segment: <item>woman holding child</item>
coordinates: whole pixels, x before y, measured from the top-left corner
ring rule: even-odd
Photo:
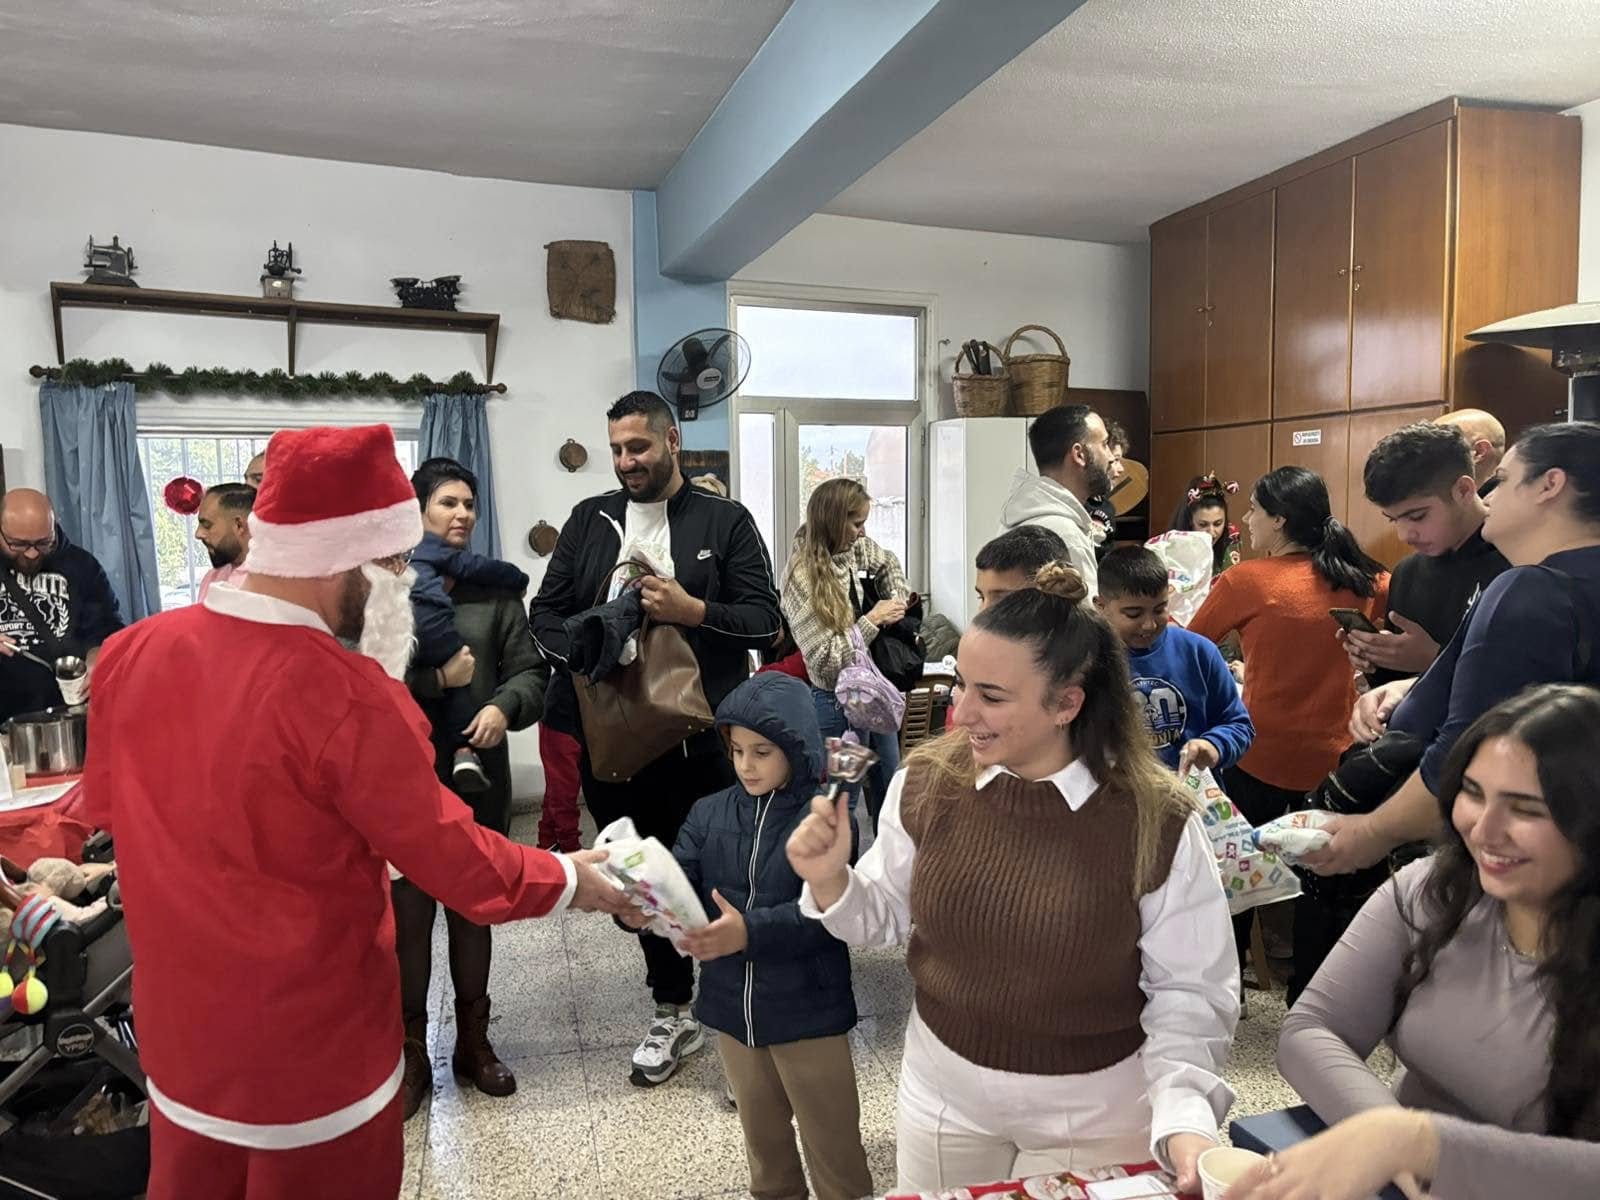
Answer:
[[[506,834],[510,821],[511,777],[506,731],[528,728],[541,716],[549,669],[534,646],[519,593],[453,577],[448,592],[454,630],[468,653],[455,655],[440,668],[413,668],[406,682],[434,727],[437,771],[442,782],[462,790],[479,824]],[[491,931],[446,909],[450,972],[455,994],[456,1046],[451,1060],[456,1071],[487,1095],[509,1096],[517,1086],[512,1072],[499,1061],[488,1040]],[[392,888],[405,1034],[403,1092],[404,1117],[413,1116],[433,1084],[426,1044],[427,1007],[437,902],[406,880],[397,880]],[[425,534],[448,550],[465,552],[477,521],[478,484],[475,476],[452,459],[434,457],[421,464],[411,478],[422,509]],[[481,767],[485,786],[471,791],[461,785],[459,767],[463,739]],[[471,721],[460,727],[458,714],[464,694]]]
[[[1117,636],[1090,608],[1078,573],[1058,562],[980,613],[961,641],[954,733],[918,749],[889,787],[875,844],[854,868],[846,806],[817,799],[789,842],[788,858],[805,885],[799,910],[850,945],[891,945],[908,940],[916,998],[906,1037],[896,1123],[900,1190],[935,1190],[1039,1173],[1159,1157],[1190,1188],[1197,1187],[1196,1159],[1212,1144],[1233,1096],[1221,1077],[1238,1014],[1239,994],[1226,902],[1203,823],[1153,753]]]

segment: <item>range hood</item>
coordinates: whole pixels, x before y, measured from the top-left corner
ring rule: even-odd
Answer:
[[[1506,344],[1526,348],[1550,350],[1552,368],[1570,377],[1568,420],[1600,420],[1600,300],[1571,304],[1514,317],[1475,330],[1464,336],[1471,341]]]

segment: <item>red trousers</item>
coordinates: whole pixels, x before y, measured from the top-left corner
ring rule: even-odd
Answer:
[[[308,1200],[313,1197],[337,1197],[341,1200],[395,1200],[401,1187],[404,1151],[400,1095],[375,1118],[347,1135],[327,1142],[290,1150],[257,1150],[216,1141],[170,1123],[152,1103],[150,1107],[151,1168],[146,1200]]]
[[[578,799],[580,787],[579,766],[581,747],[576,738],[549,728],[541,722],[539,726],[539,750],[545,774],[545,790],[538,832],[538,846],[570,852],[580,847],[580,823]]]

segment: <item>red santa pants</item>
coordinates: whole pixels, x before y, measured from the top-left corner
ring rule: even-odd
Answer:
[[[337,1197],[341,1200],[396,1200],[401,1184],[404,1152],[400,1095],[375,1118],[350,1133],[331,1141],[290,1150],[258,1150],[214,1140],[170,1123],[154,1105],[150,1105],[151,1168],[146,1200],[307,1200],[311,1197]]]
[[[576,738],[549,728],[541,722],[539,726],[539,751],[545,775],[545,789],[538,831],[538,845],[545,848],[553,847],[570,852],[580,848],[580,819],[578,802],[580,786],[579,763],[581,747]]]

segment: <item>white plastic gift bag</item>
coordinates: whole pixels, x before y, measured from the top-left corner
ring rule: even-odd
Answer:
[[[1236,915],[1257,907],[1295,898],[1301,894],[1301,883],[1293,872],[1278,856],[1259,847],[1256,843],[1252,826],[1223,791],[1209,769],[1190,771],[1183,783],[1196,794],[1205,827],[1211,839],[1231,914]]]
[[[1151,538],[1145,543],[1167,566],[1170,588],[1168,616],[1179,625],[1186,627],[1204,602],[1212,580],[1213,544],[1208,534],[1194,531],[1169,531]]]
[[[600,831],[594,847],[607,851],[606,861],[596,864],[598,870],[627,895],[631,902],[654,918],[647,927],[651,932],[668,939],[682,955],[681,940],[684,931],[706,927],[708,919],[703,906],[693,887],[669,850],[655,837],[639,837],[631,819],[624,817],[613,822]]]
[[[1312,809],[1292,812],[1267,823],[1253,832],[1253,840],[1262,850],[1274,853],[1289,864],[1297,864],[1304,856],[1326,848],[1331,841],[1332,834],[1325,827],[1336,814],[1325,810]]]

